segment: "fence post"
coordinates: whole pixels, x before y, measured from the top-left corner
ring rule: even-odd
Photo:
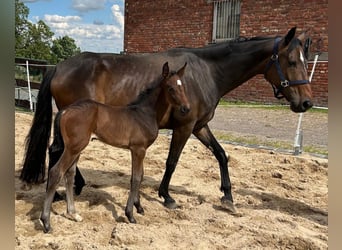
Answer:
[[[33,111],[32,97],[31,94],[30,80],[29,75],[29,64],[27,59],[26,62],[26,67],[27,75],[28,89],[29,99],[30,105],[30,109],[32,113]]]

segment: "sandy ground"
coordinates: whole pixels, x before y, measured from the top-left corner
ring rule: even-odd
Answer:
[[[15,227],[16,249],[328,249],[328,160],[304,154],[297,156],[267,150],[250,148],[222,143],[225,150],[230,156],[230,173],[236,208],[240,214],[234,216],[220,207],[220,199],[223,194],[219,191],[220,181],[219,170],[217,162],[210,152],[198,140],[190,139],[186,145],[170,184],[170,193],[180,206],[172,211],[163,206],[162,199],[158,197],[158,188],[163,174],[170,138],[167,134],[160,135],[155,143],[149,148],[145,161],[145,173],[141,191],[141,201],[145,211],[145,216],[133,212],[138,224],[129,224],[124,214],[124,210],[129,191],[130,171],[130,152],[111,147],[98,141],[92,141],[84,151],[79,162],[80,168],[87,182],[80,196],[75,197],[76,208],[83,218],[83,222],[75,222],[65,218],[66,204],[63,200],[53,204],[51,219],[53,233],[44,234],[38,220],[45,195],[45,184],[34,187],[30,190],[23,190],[19,178],[24,150],[24,141],[32,120],[32,115],[17,112],[15,118],[15,163]],[[62,183],[59,189],[64,194],[64,187]]]

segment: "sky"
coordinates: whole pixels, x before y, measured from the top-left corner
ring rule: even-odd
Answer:
[[[29,9],[29,14],[28,18],[33,24],[40,20],[44,21],[54,33],[54,38],[62,37],[66,35],[74,39],[78,47],[83,51],[120,53],[123,49],[124,21],[124,0],[21,0]]]

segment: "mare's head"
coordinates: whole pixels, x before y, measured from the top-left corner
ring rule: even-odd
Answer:
[[[289,31],[285,37],[281,38],[276,38],[274,42],[273,53],[266,67],[265,74],[265,78],[271,83],[274,88],[276,97],[279,98],[285,97],[290,103],[291,110],[295,112],[304,112],[313,106],[312,99],[312,93],[307,70],[307,51],[304,51],[304,44],[308,38],[305,32],[295,38],[296,28],[294,27]]]
[[[168,62],[166,62],[163,66],[162,70],[163,82],[163,86],[162,86],[165,91],[167,100],[167,102],[171,104],[174,108],[179,109],[181,113],[185,115],[185,114],[189,113],[190,109],[190,104],[188,100],[187,96],[185,92],[185,87],[183,82],[181,79],[184,73],[185,68],[187,64],[187,63],[183,64],[185,65],[177,71],[175,72],[169,70]]]

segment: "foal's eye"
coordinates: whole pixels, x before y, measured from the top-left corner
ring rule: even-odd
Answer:
[[[174,93],[175,91],[173,87],[168,87],[168,92],[170,93]]]
[[[290,61],[288,63],[290,68],[291,67],[295,67],[296,66],[296,62],[294,61]]]

